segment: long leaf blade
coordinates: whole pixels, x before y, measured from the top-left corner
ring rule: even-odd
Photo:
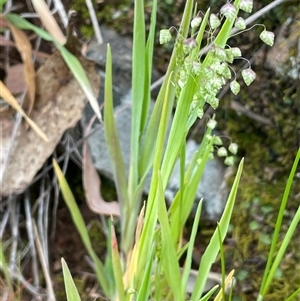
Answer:
[[[272,261],[276,246],[282,221],[283,219],[284,213],[293,181],[300,158],[300,148],[299,148],[295,159],[286,185],[278,215],[272,240],[272,241],[268,258],[266,267],[264,273],[263,279],[261,284],[259,296],[264,296],[268,288],[265,284],[267,278],[272,264]]]
[[[62,56],[69,68],[81,87],[88,99],[91,105],[99,120],[102,121],[102,119],[98,103],[90,83],[84,70],[78,59],[62,45],[48,33],[42,29],[32,24],[19,16],[15,14],[7,14],[5,17],[12,23],[19,28],[27,30],[31,30],[41,37],[47,41],[52,41],[60,52]]]
[[[144,0],[136,0],[134,7],[134,27],[133,40],[132,63],[132,112],[131,135],[131,141],[130,162],[128,192],[129,190],[129,200],[131,201],[133,195],[138,184],[138,170],[139,148],[141,121],[142,109],[144,97],[145,73],[146,60],[145,51],[145,47],[146,43],[145,32],[144,5]]]
[[[63,275],[64,280],[65,288],[67,299],[69,301],[81,301],[79,294],[76,287],[69,269],[64,259],[62,257],[61,261],[62,265]]]
[[[192,300],[198,300],[202,295],[205,284],[205,280],[207,277],[209,272],[212,265],[215,260],[220,248],[219,244],[218,233],[217,229],[216,229],[201,259],[198,276],[195,285],[195,289],[191,297]],[[220,226],[222,238],[222,242],[224,240],[229,224],[233,209],[238,187],[242,172],[244,159],[242,159],[239,165],[237,173],[229,196],[227,202],[225,209],[220,220]]]
[[[116,123],[114,118],[113,105],[112,80],[112,58],[110,45],[107,46],[106,67],[105,91],[104,110],[104,117],[105,121],[104,123],[105,137],[109,151],[110,156],[112,164],[114,177],[115,180],[118,197],[120,204],[121,216],[123,217],[122,222],[122,230],[124,241],[123,239],[121,248],[125,251],[129,249],[132,241],[132,236],[129,235],[128,239],[126,239],[127,227],[128,220],[131,213],[129,204],[130,204],[128,195],[127,190],[127,182],[125,169],[125,165],[122,153],[117,130]]]
[[[176,252],[168,219],[168,216],[166,206],[164,199],[163,185],[162,182],[161,175],[159,172],[158,177],[158,188],[157,192],[158,210],[158,219],[160,223],[161,229],[162,241],[161,239],[162,247],[161,253],[162,259],[162,265],[164,273],[166,277],[172,293],[174,301],[180,301],[182,296],[181,289],[181,279],[179,266],[177,258]]]
[[[98,280],[102,287],[104,292],[108,296],[112,295],[111,294],[109,286],[109,282],[102,263],[98,257],[93,249],[89,236],[86,226],[80,211],[74,197],[68,184],[57,162],[53,158],[53,165],[55,173],[58,179],[63,197],[71,214],[72,219],[76,227],[84,245],[92,259],[95,265],[95,269],[97,276]]]

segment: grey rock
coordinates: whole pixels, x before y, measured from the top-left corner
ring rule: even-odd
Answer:
[[[228,194],[228,188],[226,182],[226,180],[232,168],[226,168],[219,158],[216,158],[207,162],[202,178],[200,182],[196,196],[195,205],[202,197],[204,200],[204,211],[203,218],[210,220],[218,220],[222,213],[225,206]],[[111,179],[113,179],[112,167],[107,146],[105,142],[104,128],[102,128],[92,136],[89,140],[90,149],[96,169],[103,175]],[[116,124],[119,135],[122,152],[127,172],[129,171],[130,155],[130,141],[131,119],[131,107],[130,102],[126,102],[116,107]],[[175,166],[167,188],[165,192],[165,196],[169,204],[170,204],[179,188],[180,169],[178,162]],[[194,140],[188,140],[186,148],[186,160],[187,164],[191,161],[192,156],[199,146]],[[149,191],[150,179],[151,175],[149,176],[144,189],[146,195]]]
[[[200,199],[204,199],[204,218],[211,220],[218,220],[222,213],[227,200],[229,190],[226,181],[231,172],[231,168],[225,166],[219,158],[215,158],[212,160],[207,161],[201,180],[199,184],[196,196],[195,204],[195,208]],[[180,168],[179,162],[177,162],[170,178],[168,186],[165,192],[165,195],[168,202],[171,202],[179,188]],[[191,160],[194,153],[198,150],[199,146],[194,140],[188,140],[186,147],[186,165],[188,165]]]
[[[89,58],[96,62],[98,72],[100,76],[100,90],[98,98],[99,105],[103,103],[104,99],[105,72],[106,62],[107,44],[111,46],[112,58],[113,90],[114,105],[117,106],[121,103],[121,99],[127,94],[131,87],[131,70],[132,60],[131,56],[132,46],[132,39],[118,35],[115,31],[104,26],[101,26],[101,31],[103,38],[103,44],[98,44],[94,39],[90,42],[86,53]],[[88,121],[94,114],[89,104],[85,111],[85,115]]]
[[[123,98],[123,102],[119,105],[115,107],[116,126],[119,134],[119,139],[126,168],[127,173],[129,169],[130,159],[130,143],[131,121],[131,102],[126,101],[131,98],[131,93]],[[109,178],[113,179],[112,167],[108,150],[105,139],[104,126],[92,136],[88,140],[91,153],[95,167],[100,173]]]
[[[279,76],[287,77],[293,80],[300,79],[300,50],[299,27],[298,21],[299,17],[299,12],[297,17],[294,18],[290,17],[280,26],[280,29],[276,36],[275,42],[271,49],[267,52],[266,61],[266,65],[273,69]],[[295,55],[291,55],[292,52]]]

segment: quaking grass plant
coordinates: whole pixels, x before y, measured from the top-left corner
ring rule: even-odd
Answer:
[[[193,247],[201,212],[202,201],[199,203],[193,225],[189,242],[184,246],[181,239],[183,228],[194,203],[197,187],[207,161],[212,155],[215,146],[220,144],[220,139],[211,132],[217,122],[213,119],[207,123],[207,129],[199,148],[186,169],[185,154],[186,138],[189,130],[197,118],[202,118],[206,102],[216,110],[219,101],[216,95],[227,80],[231,80],[230,87],[233,93],[237,94],[240,88],[230,64],[236,58],[241,58],[241,53],[238,47],[229,47],[227,43],[234,25],[241,30],[245,28],[243,18],[237,18],[239,8],[250,13],[252,9],[252,1],[237,1],[223,5],[220,15],[222,20],[209,10],[203,15],[194,11],[194,4],[192,0],[187,1],[167,72],[152,112],[150,114],[150,86],[157,5],[157,1],[153,1],[151,23],[149,33],[146,38],[143,1],[136,0],[134,12],[134,31],[132,77],[132,114],[130,167],[128,180],[127,178],[113,113],[112,84],[112,60],[110,46],[107,47],[104,120],[106,138],[110,153],[121,212],[120,221],[121,225],[120,242],[117,241],[113,224],[109,221],[108,254],[104,265],[96,258],[91,246],[83,220],[65,180],[56,163],[54,165],[64,196],[74,220],[90,255],[94,262],[99,282],[107,299],[115,300],[187,300],[186,287],[191,267]],[[232,211],[243,166],[243,160],[241,160],[227,203],[219,223],[202,257],[196,281],[190,300],[208,300],[218,287],[213,288],[203,296],[206,281],[210,270],[220,250],[223,255],[222,243],[227,232]],[[275,271],[296,226],[299,222],[299,209],[289,229],[285,240],[273,264],[272,259],[288,194],[300,155],[299,151],[289,179],[276,226],[268,262],[258,299],[263,300]],[[176,161],[180,157],[180,187],[169,209],[166,207],[164,192]],[[233,285],[231,272],[225,281],[225,269],[223,268],[223,286],[215,300],[226,300],[225,285]],[[141,197],[148,172],[152,173],[149,195],[143,207]],[[250,66],[241,73],[246,84],[250,85],[256,77]],[[260,38],[269,45],[273,45],[274,35],[264,29]],[[209,35],[208,41],[205,45],[208,51],[204,59],[200,56],[204,34],[208,29]],[[167,42],[171,39],[170,30],[161,30],[160,43]],[[218,153],[226,156],[225,162],[233,165],[233,156],[228,156],[225,147],[220,147]],[[187,253],[184,267],[180,269],[179,260],[183,252]],[[228,149],[234,156],[238,147],[233,143]],[[72,277],[64,271],[66,284],[70,285]],[[175,112],[172,120],[170,115],[175,106]],[[216,29],[222,27],[215,36]],[[170,133],[166,133],[170,123]]]
[[[217,92],[231,79],[230,87],[233,93],[237,94],[240,88],[233,70],[230,66],[234,59],[242,57],[238,47],[228,47],[227,42],[234,26],[242,31],[245,27],[244,20],[237,17],[240,9],[250,13],[252,9],[252,1],[240,0],[225,4],[222,8],[219,15],[211,14],[209,9],[205,14],[197,13],[192,0],[187,1],[167,72],[152,112],[150,112],[150,89],[157,6],[157,1],[153,1],[152,13],[149,33],[146,37],[143,0],[136,0],[134,8],[134,35],[132,59],[132,113],[130,166],[128,179],[127,177],[114,118],[112,92],[112,60],[110,46],[107,47],[104,121],[106,139],[110,153],[120,208],[120,241],[117,240],[113,223],[108,219],[109,234],[107,238],[107,256],[105,262],[100,261],[92,247],[86,226],[70,189],[57,163],[53,162],[63,195],[84,244],[94,264],[96,274],[104,296],[110,300],[187,300],[186,286],[191,268],[193,247],[202,207],[202,201],[198,204],[189,242],[184,245],[181,239],[183,228],[193,206],[198,185],[206,163],[213,155],[214,148],[219,146],[218,155],[225,155],[227,164],[233,164],[233,156],[228,156],[226,148],[220,147],[221,139],[212,133],[217,121],[211,119],[207,124],[207,129],[199,148],[186,168],[185,156],[186,138],[190,128],[198,118],[202,118],[206,103],[216,109],[218,104]],[[191,300],[208,300],[217,289],[213,288],[203,296],[204,288],[210,269],[220,251],[222,256],[222,243],[227,232],[243,167],[243,160],[241,160],[225,209],[213,235],[202,257]],[[270,255],[258,300],[263,300],[276,268],[282,257],[285,249],[300,218],[299,210],[294,218],[284,243],[273,264],[272,259],[288,194],[300,155],[299,151],[289,179],[276,227]],[[164,195],[171,173],[178,158],[180,158],[181,173],[179,181],[180,187],[170,207],[166,206]],[[80,300],[66,263],[62,260],[63,270],[68,300]],[[152,175],[149,194],[144,206],[141,199],[146,177],[150,171]],[[214,300],[225,299],[226,284],[231,287],[233,272],[225,280],[225,270],[223,286]],[[246,85],[251,84],[256,76],[250,66],[241,72]],[[8,19],[23,28],[37,30],[11,14]],[[264,29],[260,38],[269,45],[273,44],[274,35]],[[161,30],[160,43],[170,41],[170,30]],[[186,251],[185,267],[179,268],[179,258]],[[228,149],[234,156],[238,147],[233,143]],[[72,68],[77,64],[69,60],[67,53],[66,60]],[[204,33],[208,31],[208,41],[204,43]],[[202,50],[204,46],[207,51],[205,57]],[[175,106],[174,118],[170,117]],[[64,49],[58,44],[59,50]]]

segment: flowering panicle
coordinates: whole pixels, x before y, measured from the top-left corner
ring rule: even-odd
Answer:
[[[238,17],[235,22],[235,27],[240,30],[244,30],[246,27],[245,21],[242,17]]]
[[[232,4],[228,2],[226,4],[222,6],[220,11],[222,15],[224,15],[227,19],[231,20],[230,21],[235,19],[237,12],[237,11],[236,7]]]
[[[198,50],[199,45],[194,30],[202,26],[203,19],[199,12],[191,21],[190,25],[193,36],[185,38],[179,33],[175,44],[176,54],[176,64],[178,72],[175,73],[176,97],[179,98],[181,91],[191,79],[195,84],[193,89],[195,89],[193,99],[190,103],[190,118],[192,119],[203,116],[205,103],[209,104],[213,109],[217,108],[219,104],[218,93],[227,82],[230,81],[229,87],[232,93],[236,96],[240,91],[240,85],[236,78],[236,73],[230,65],[238,58],[242,58],[242,54],[239,47],[231,47],[227,45],[224,47],[212,42],[204,62],[199,55]],[[214,32],[221,25],[222,19],[226,19],[232,22],[237,29],[242,30],[246,28],[245,20],[237,15],[238,8],[248,13],[252,11],[253,5],[253,0],[240,0],[238,7],[229,2],[222,6],[219,14],[210,14],[208,21],[210,30],[209,33],[208,41],[215,41]],[[248,87],[255,79],[257,74],[251,69],[249,62],[249,67],[241,71],[242,78]],[[260,35],[260,39],[268,45],[272,46],[274,42],[274,33],[264,30]],[[160,31],[160,44],[165,43],[173,39],[169,30],[165,29]],[[231,165],[232,161],[230,156],[225,155],[224,149],[220,148],[219,153],[226,157],[227,164]],[[236,146],[233,144],[229,147],[228,151],[234,155]]]
[[[200,26],[202,19],[200,16],[196,16],[191,22],[191,28],[196,28]]]
[[[237,95],[239,93],[240,89],[240,84],[235,80],[233,80],[230,84],[230,89],[234,95]]]
[[[247,86],[248,86],[254,81],[256,77],[256,73],[250,68],[246,68],[248,69],[244,69],[241,74],[242,74],[243,79]]]
[[[275,33],[265,30],[261,32],[260,36],[259,36],[262,41],[266,44],[270,46],[273,46],[274,42],[275,35],[273,34]]]
[[[220,20],[217,16],[216,14],[211,14],[210,17],[209,21],[211,29],[213,30],[217,28],[221,25],[221,21]]]
[[[248,13],[251,13],[253,8],[253,0],[241,0],[240,3],[239,8],[244,11]]]
[[[218,157],[224,157],[224,164],[231,166],[234,164],[234,157],[237,153],[238,149],[238,145],[235,143],[231,142],[227,149],[224,145],[223,147],[223,142],[221,138],[218,136],[205,135],[207,136],[205,137],[209,140],[213,139],[213,148],[217,149],[216,153]],[[208,121],[207,126],[208,128],[213,129],[216,127],[217,123],[215,119],[212,119]],[[213,150],[212,148],[210,157],[214,156],[213,155]]]
[[[160,44],[164,44],[170,41],[171,41],[172,37],[171,32],[170,34],[170,30],[166,29],[162,29],[161,31],[160,29],[160,35],[159,40]]]

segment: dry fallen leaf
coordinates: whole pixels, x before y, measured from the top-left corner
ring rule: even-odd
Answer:
[[[2,35],[0,35],[0,44],[2,47],[5,46],[11,46],[15,47],[15,43],[12,41],[8,39]],[[0,24],[0,28],[2,28],[1,26]]]
[[[20,94],[25,91],[26,85],[26,83],[24,77],[24,65],[22,64],[17,64],[9,67],[7,71],[6,85],[10,92],[14,95]]]
[[[34,66],[32,59],[32,48],[27,36],[23,31],[19,29],[9,22],[7,20],[7,24],[10,29],[15,41],[15,45],[21,55],[24,66],[24,70],[25,80],[27,86],[28,96],[28,101],[26,110],[28,115],[30,115],[32,108],[34,104],[36,85],[35,87],[35,75],[36,77]]]
[[[7,39],[2,35],[0,35],[0,44],[2,47],[7,46],[16,47],[16,44],[12,41],[8,39]],[[34,50],[33,53],[34,54],[40,59],[47,59],[51,57],[51,54],[49,54],[45,52]],[[1,29],[1,24],[0,27]]]
[[[48,5],[46,4],[44,0],[32,0],[31,2],[34,7],[35,11],[39,14],[40,19],[47,30],[60,44],[64,45],[66,42],[66,38],[62,32],[51,12],[49,9]]]
[[[83,110],[87,102],[86,97],[76,80],[61,57],[60,53],[56,52],[39,70],[36,77],[36,91],[34,107],[31,114],[31,118],[48,137],[49,142],[44,142],[30,127],[27,131],[25,124],[21,124],[18,129],[14,141],[11,141],[11,137],[15,120],[12,116],[5,117],[3,112],[0,120],[1,150],[0,159],[1,169],[5,168],[2,181],[0,179],[0,196],[5,196],[15,193],[21,193],[30,183],[47,158],[51,155],[65,130],[68,128],[75,126],[76,122],[81,118]],[[95,91],[100,87],[100,80],[94,68],[94,63],[78,57],[82,64]],[[10,143],[14,144],[9,148]],[[2,164],[7,161],[7,165]]]
[[[1,97],[13,108],[20,113],[27,122],[36,133],[38,135],[45,141],[48,142],[48,139],[41,129],[27,116],[18,102],[11,93],[9,89],[0,81],[0,97]]]
[[[119,203],[115,202],[116,201],[110,202],[106,202],[102,197],[100,191],[101,183],[100,178],[94,166],[88,150],[88,144],[86,139],[83,145],[83,155],[82,153],[83,159],[83,185],[85,192],[87,203],[90,209],[94,212],[99,214],[120,216],[120,210]],[[92,120],[85,131],[85,136],[87,136],[90,130],[93,121]]]

